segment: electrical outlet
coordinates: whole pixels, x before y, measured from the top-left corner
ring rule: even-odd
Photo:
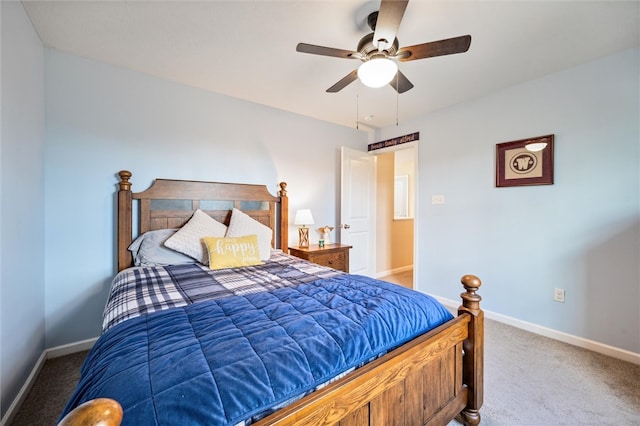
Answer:
[[[564,303],[565,301],[565,290],[560,288],[554,288],[553,297],[553,299],[554,301]]]

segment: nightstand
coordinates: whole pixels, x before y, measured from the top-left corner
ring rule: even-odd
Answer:
[[[349,245],[337,244],[326,244],[322,247],[316,244],[312,244],[308,247],[289,247],[289,251],[291,255],[301,258],[320,265],[325,266],[349,273],[349,250],[353,247]]]

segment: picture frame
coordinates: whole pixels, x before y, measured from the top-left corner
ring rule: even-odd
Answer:
[[[506,187],[536,185],[550,185],[554,183],[554,134],[541,136],[496,144],[496,187]]]

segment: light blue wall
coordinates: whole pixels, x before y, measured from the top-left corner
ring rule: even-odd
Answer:
[[[0,417],[4,415],[45,348],[44,284],[44,210],[43,152],[44,142],[44,49],[20,3],[3,1],[0,5],[1,15],[1,88],[2,110],[0,154],[0,272]]]
[[[358,131],[247,102],[187,87],[56,51],[46,50],[46,115],[47,134],[45,160],[46,194],[46,345],[50,347],[94,337],[100,333],[101,317],[111,279],[115,271],[115,209],[116,173],[124,168],[133,172],[133,191],[145,190],[155,177],[268,184],[271,193],[276,193],[278,182],[287,180],[290,199],[290,215],[298,208],[311,208],[317,223],[335,226],[337,222],[339,177],[339,146],[366,149],[367,135]],[[292,229],[290,241],[295,241],[298,235]]]
[[[640,208],[639,51],[634,49],[520,85],[378,132],[375,140],[420,131],[419,158],[417,258],[418,289],[455,300],[462,289],[458,282],[462,274],[473,273],[483,279],[483,306],[487,310],[634,352],[640,352]],[[555,134],[555,184],[550,186],[495,188],[494,180],[495,144],[550,133]],[[552,300],[553,287],[566,289],[566,302],[562,304]],[[435,194],[445,195],[445,205],[431,205],[431,197]]]

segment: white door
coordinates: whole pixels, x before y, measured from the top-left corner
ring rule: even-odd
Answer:
[[[353,274],[359,274],[374,277],[375,273],[375,157],[366,152],[359,151],[342,147],[341,200],[341,229],[340,233],[341,243],[351,245],[349,272]]]

